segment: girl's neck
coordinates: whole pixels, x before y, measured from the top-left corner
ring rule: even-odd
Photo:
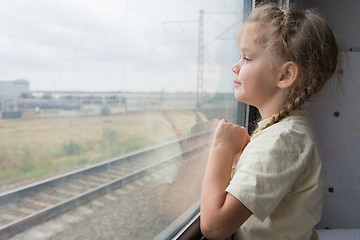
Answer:
[[[272,97],[266,101],[262,102],[262,104],[258,106],[256,106],[258,109],[262,119],[265,119],[279,113],[282,109],[283,110],[287,103],[287,91],[288,90],[279,88],[274,92]]]
[[[282,107],[277,105],[269,105],[264,107],[258,108],[258,109],[262,119],[265,119],[270,117],[278,113],[282,110]]]

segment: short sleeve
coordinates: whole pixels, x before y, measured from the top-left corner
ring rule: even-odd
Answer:
[[[234,175],[226,191],[231,194],[243,203],[253,214],[257,218],[262,221],[274,210],[281,200],[290,190],[296,179],[303,170],[305,166],[305,162],[302,156],[303,151],[300,146],[294,139],[289,132],[284,132],[280,133],[274,132],[266,132],[264,129],[264,133],[254,139],[248,144],[240,158]]]

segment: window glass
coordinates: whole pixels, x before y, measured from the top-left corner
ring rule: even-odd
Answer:
[[[19,239],[152,239],[199,200],[202,179],[213,131],[219,119],[225,118],[235,123],[237,119],[237,103],[234,98],[232,65],[239,57],[236,40],[236,33],[241,23],[243,0],[201,0],[197,1],[183,0],[51,0],[3,0],[0,4],[0,170],[0,238]]]

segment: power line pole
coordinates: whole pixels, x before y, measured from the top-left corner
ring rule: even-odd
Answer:
[[[198,32],[199,30],[198,41],[198,62],[197,81],[197,107],[201,106],[200,105],[200,100],[202,99],[204,92],[204,83],[203,85],[204,79],[204,15],[205,11],[201,9],[199,12],[199,27]]]
[[[236,21],[236,22],[226,29],[214,39],[210,41],[205,45],[204,40],[204,30],[205,26],[204,19],[205,12],[203,9],[199,10],[199,20],[169,21],[164,21],[163,24],[176,23],[192,23],[196,22],[199,23],[198,36],[198,68],[197,73],[196,96],[196,105],[198,109],[200,107],[200,103],[205,94],[204,91],[204,49],[218,39],[223,35],[230,30],[240,22],[241,21]],[[205,13],[212,14],[239,14],[242,12],[228,12],[216,11],[214,12],[207,12]]]

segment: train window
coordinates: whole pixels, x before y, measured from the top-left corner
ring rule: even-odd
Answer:
[[[35,1],[18,0],[0,2],[0,58],[1,62],[0,81],[0,238],[19,239],[153,239],[199,200],[201,183],[214,128],[221,117],[233,122],[238,122],[238,104],[233,96],[233,74],[230,67],[238,58],[236,32],[242,21],[243,1],[189,0],[120,1],[110,0]]]

